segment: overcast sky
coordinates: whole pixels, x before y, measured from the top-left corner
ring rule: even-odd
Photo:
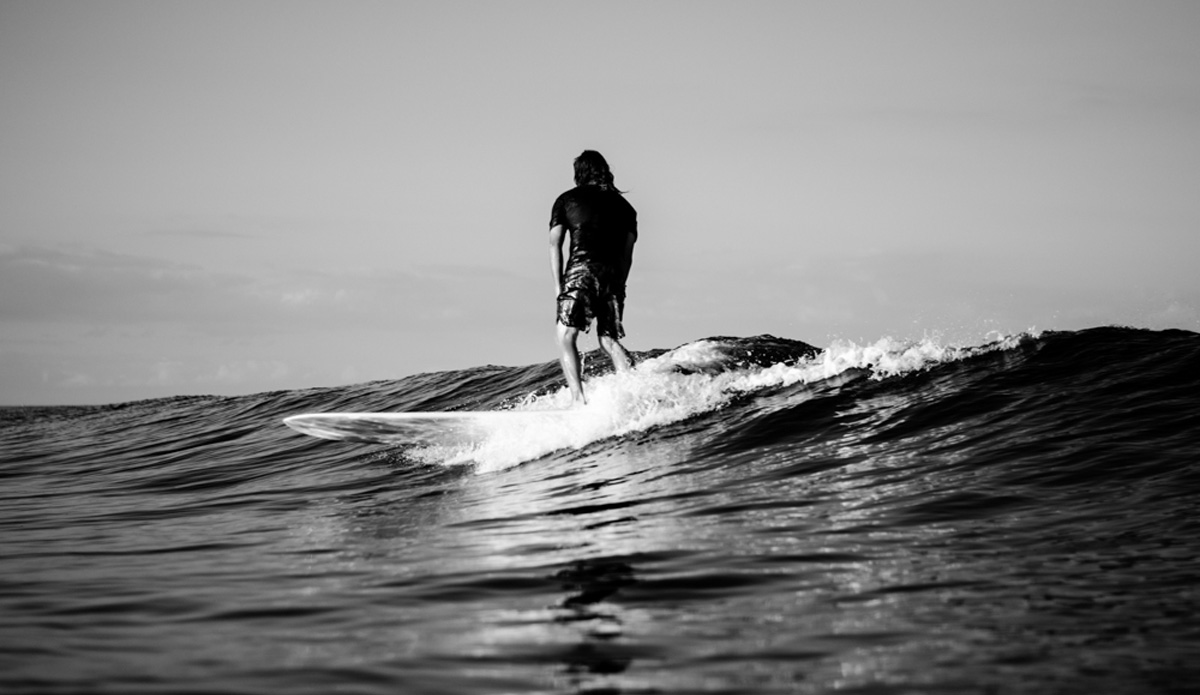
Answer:
[[[627,2],[228,2],[0,0],[0,404],[95,403],[174,394],[234,393],[348,383],[488,364],[532,364],[556,358],[546,224],[554,197],[572,185],[571,160],[585,147],[602,151],[638,213],[641,227],[626,316],[630,349],[668,348],[707,336],[772,334],[814,343],[936,336],[947,342],[978,343],[990,333],[1123,325],[1200,329],[1200,2],[1181,1]]]

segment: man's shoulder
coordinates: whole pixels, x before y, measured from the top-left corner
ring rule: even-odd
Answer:
[[[576,186],[559,194],[555,200],[555,206],[557,207],[566,203],[575,201],[580,198],[580,187]]]
[[[595,187],[583,186],[575,186],[565,191],[559,195],[559,199],[572,198],[577,198],[585,196],[590,192],[590,189]]]
[[[590,208],[609,209],[618,208],[626,210],[631,213],[636,214],[633,207],[620,191],[592,185],[579,185],[561,193],[555,201],[554,208],[560,208],[570,205],[580,205]]]

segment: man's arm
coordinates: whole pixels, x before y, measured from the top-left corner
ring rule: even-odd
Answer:
[[[555,285],[555,297],[561,296],[563,289],[563,258],[562,245],[564,238],[564,227],[561,225],[554,225],[550,230],[550,261],[552,274]]]
[[[622,265],[620,269],[620,283],[622,288],[626,285],[628,276],[632,265],[634,247],[636,240],[636,235],[632,233],[628,233],[626,237],[626,242],[622,259]]]

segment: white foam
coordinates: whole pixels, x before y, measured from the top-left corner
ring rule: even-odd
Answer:
[[[565,387],[553,393],[528,397],[513,409],[525,411],[545,411],[553,417],[515,427],[500,421],[485,424],[489,434],[475,446],[429,448],[411,452],[422,460],[449,465],[474,463],[478,472],[496,471],[563,449],[578,449],[597,441],[676,422],[723,407],[734,398],[764,390],[824,380],[853,369],[868,370],[871,379],[892,378],[986,352],[1013,348],[1026,336],[1016,335],[975,346],[943,346],[935,337],[908,343],[886,338],[862,346],[850,341],[836,341],[816,357],[789,365],[780,363],[766,368],[754,366],[720,371],[714,369],[725,358],[718,342],[699,341],[645,361],[628,373],[603,375],[586,381],[587,405],[569,410],[570,396]]]

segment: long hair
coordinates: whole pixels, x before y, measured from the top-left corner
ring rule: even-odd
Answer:
[[[588,185],[596,185],[602,188],[616,191],[613,175],[606,160],[598,151],[590,150],[584,150],[574,161],[574,178],[577,186]]]

